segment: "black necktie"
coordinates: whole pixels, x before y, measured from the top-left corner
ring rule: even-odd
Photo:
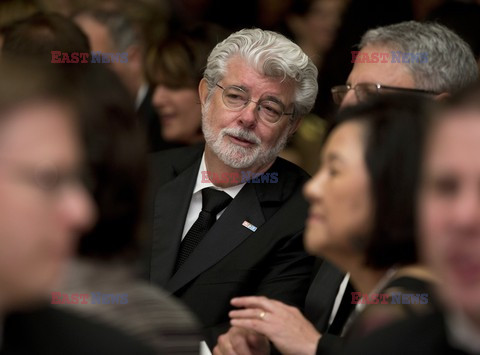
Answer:
[[[231,202],[232,198],[227,193],[211,188],[206,188],[202,190],[202,209],[197,219],[185,236],[181,243],[179,253],[177,257],[174,273],[178,270],[215,222],[216,220],[216,215],[221,211]]]

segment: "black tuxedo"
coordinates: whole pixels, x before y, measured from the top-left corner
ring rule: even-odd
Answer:
[[[309,177],[302,169],[278,157],[268,172],[278,172],[278,183],[248,183],[244,186],[176,274],[172,274],[204,147],[200,145],[157,153],[153,159],[153,190],[155,194],[152,203],[153,234],[149,264],[149,276],[151,281],[163,287],[181,299],[198,317],[206,329],[206,336],[210,346],[214,345],[217,336],[227,329],[229,320],[228,313],[232,308],[229,303],[232,297],[247,295],[264,295],[298,307],[302,309],[311,275],[314,259],[304,251],[302,234],[307,213],[307,204],[302,195],[302,187]],[[245,220],[259,228],[254,232],[242,225]]]
[[[388,326],[372,333],[365,337],[349,343],[342,354],[374,355],[378,354],[401,355],[407,354],[414,355],[459,355],[467,353],[454,348],[447,341],[446,327],[443,316],[439,312],[420,317],[413,317]]]
[[[74,314],[50,307],[45,307],[40,309],[24,312],[13,313],[7,316],[3,325],[0,350],[1,355],[27,355],[36,354],[40,355],[47,354],[52,355],[69,354],[73,355],[96,354],[100,355],[121,354],[127,355],[134,354],[154,354],[154,351],[141,342],[112,327],[83,318]]]

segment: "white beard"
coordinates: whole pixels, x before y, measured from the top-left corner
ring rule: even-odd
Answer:
[[[216,136],[210,123],[209,102],[202,109],[202,128],[206,143],[212,150],[217,157],[227,166],[238,169],[245,169],[254,166],[262,166],[273,162],[280,152],[286,145],[288,138],[288,128],[282,133],[274,147],[270,148],[264,147],[260,138],[255,135],[253,131],[245,129],[241,127],[229,128],[223,128]],[[229,141],[229,138],[225,139],[226,134],[237,138],[249,141],[255,145],[251,147],[243,147]]]

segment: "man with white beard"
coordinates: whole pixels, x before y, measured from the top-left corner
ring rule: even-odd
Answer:
[[[309,177],[302,169],[278,156],[289,138],[298,128],[301,118],[310,112],[317,94],[317,69],[304,52],[295,44],[278,33],[256,29],[245,29],[232,34],[211,51],[199,90],[202,112],[202,126],[206,144],[157,153],[153,159],[151,201],[149,207],[151,221],[150,230],[153,234],[148,255],[148,276],[152,283],[160,285],[183,301],[195,313],[205,329],[205,339],[211,348],[215,345],[217,336],[229,329],[230,298],[242,295],[263,295],[302,308],[312,272],[314,259],[304,251],[302,236],[308,207],[302,196],[302,185]]]

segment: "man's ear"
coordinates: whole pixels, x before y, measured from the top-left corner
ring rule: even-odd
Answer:
[[[303,117],[298,117],[300,118],[296,118],[295,122],[292,123],[289,129],[289,137],[293,135],[296,132],[300,125],[303,119]]]
[[[434,100],[438,101],[442,101],[446,99],[451,96],[450,93],[446,92],[443,92],[439,94],[434,96]]]
[[[208,91],[208,86],[207,82],[205,78],[202,78],[199,84],[198,90],[199,94],[200,101],[203,107],[204,104],[205,106],[206,99],[207,101]]]

